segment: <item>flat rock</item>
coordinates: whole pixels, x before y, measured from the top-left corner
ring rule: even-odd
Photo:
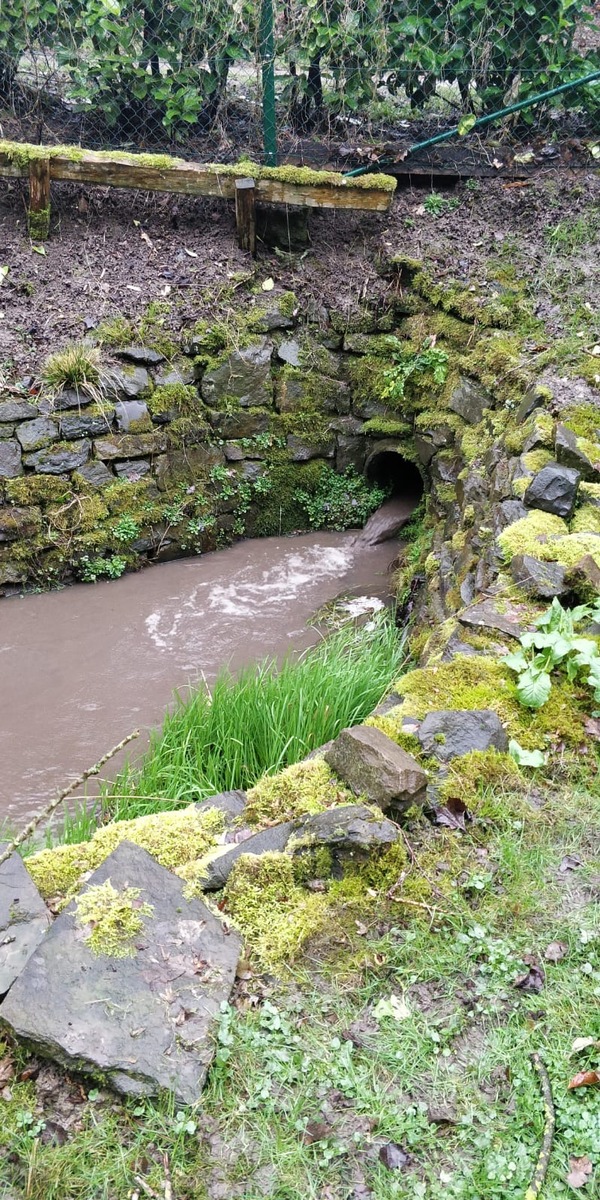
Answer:
[[[148,372],[144,366],[127,365],[122,368],[114,367],[106,371],[103,378],[103,384],[106,394],[112,399],[134,399],[147,392],[151,386],[151,380]]]
[[[536,508],[567,519],[572,513],[575,505],[580,479],[580,471],[553,462],[544,467],[535,475],[524,496],[524,502],[526,506]]]
[[[213,411],[209,413],[209,419],[217,436],[226,440],[234,440],[253,437],[260,433],[268,431],[270,424],[269,414],[264,411],[249,411],[241,410],[238,412],[224,413]]]
[[[21,973],[30,957],[41,942],[52,922],[52,917],[27,871],[22,859],[17,853],[13,853],[9,859],[0,866],[0,997],[4,996]],[[5,843],[0,845],[0,854],[5,847]]]
[[[282,342],[278,348],[277,353],[277,358],[281,361],[293,367],[299,367],[301,364],[301,348],[299,342],[294,339],[290,339]]]
[[[355,794],[360,795],[377,804],[384,810],[401,811],[414,803],[422,802],[428,777],[419,764],[399,746],[375,727],[360,725],[342,730],[324,756],[325,760]]]
[[[24,452],[34,451],[50,444],[58,439],[59,433],[56,423],[45,417],[38,417],[32,420],[20,423],[17,427],[16,436]]]
[[[78,470],[78,475],[90,486],[94,488],[101,488],[114,482],[114,477],[110,470],[101,462],[96,460],[83,464]]]
[[[556,431],[555,442],[555,450],[557,463],[576,469],[584,480],[591,482],[598,482],[600,478],[600,448],[598,452],[598,459],[593,461],[582,447],[575,433],[565,425],[559,424]],[[600,428],[600,410],[599,408],[598,420]]]
[[[463,625],[497,630],[511,637],[519,638],[523,630],[523,622],[521,616],[521,611],[518,607],[505,603],[501,611],[492,600],[486,600],[470,606],[458,614],[458,619]]]
[[[149,367],[156,366],[165,361],[165,356],[156,350],[140,346],[128,346],[114,352],[116,357],[121,358],[138,365]]]
[[[157,431],[144,434],[131,434],[115,435],[98,439],[94,443],[94,450],[97,457],[105,461],[130,459],[164,453],[167,448],[167,438],[165,433]]]
[[[34,453],[26,455],[23,461],[27,467],[33,467],[36,473],[59,475],[79,468],[89,459],[91,445],[89,440],[83,439],[78,441],[51,446]]]
[[[58,411],[74,409],[78,410],[87,405],[92,404],[92,398],[89,394],[73,389],[66,389],[54,398],[53,404],[53,408]]]
[[[600,568],[591,554],[587,554],[580,559],[568,573],[568,581],[570,586],[584,595],[600,595]]]
[[[333,439],[329,437],[322,440],[317,440],[313,441],[308,438],[302,438],[297,435],[291,434],[287,437],[287,448],[292,462],[305,462],[318,457],[332,457],[335,449],[335,444]]]
[[[0,440],[0,478],[13,478],[22,474],[22,465],[21,446],[14,440]]]
[[[566,570],[559,562],[547,562],[541,561],[530,555],[524,554],[515,556],[511,562],[511,571],[514,581],[526,594],[543,598],[551,598],[562,595],[568,590],[565,580]]]
[[[140,888],[140,901],[152,905],[152,914],[143,917],[143,930],[136,936],[133,956],[120,958],[94,954],[86,942],[90,928],[79,923],[75,900],[55,921],[0,1007],[0,1018],[17,1036],[25,1037],[34,1048],[70,1069],[102,1073],[111,1086],[125,1095],[156,1095],[162,1088],[174,1092],[177,1103],[190,1104],[198,1101],[214,1051],[214,1037],[221,1004],[229,998],[240,951],[240,939],[234,931],[226,933],[221,922],[198,898],[186,899],[184,882],[158,864],[144,849],[124,841],[94,873],[83,891],[109,880],[115,889]]]
[[[195,805],[196,811],[201,812],[215,808],[222,812],[228,818],[234,819],[241,816],[246,806],[247,792],[237,789],[219,793],[208,797]]]
[[[83,437],[96,437],[110,432],[115,409],[107,407],[105,413],[93,415],[84,413],[80,414],[71,414],[60,418],[60,432],[62,439],[75,439]]]
[[[115,463],[115,472],[117,476],[130,482],[137,482],[151,473],[151,464],[149,460],[145,459],[134,459],[122,461]]]
[[[493,407],[494,401],[493,396],[479,384],[469,378],[463,378],[452,394],[448,402],[448,407],[470,424],[478,424],[482,419],[484,410]]]
[[[0,402],[0,422],[14,422],[28,420],[35,418],[38,414],[37,408],[32,404],[26,401],[17,401],[12,400]]]
[[[297,826],[297,822],[285,822],[265,829],[231,846],[206,863],[206,877],[199,882],[204,891],[218,890],[224,886],[237,860],[244,854],[259,855],[269,852],[281,852],[285,849],[290,838]]]
[[[484,751],[491,748],[506,752],[508,745],[508,738],[498,716],[492,709],[482,710],[445,710],[430,712],[420,724],[417,736],[425,753],[445,762],[473,751]]]
[[[363,860],[388,848],[399,839],[400,834],[397,826],[391,820],[377,818],[370,809],[363,805],[350,805],[332,808],[304,819],[288,841],[286,851],[295,856],[301,856],[323,846],[332,852],[332,874],[336,876],[343,873],[344,865],[349,860]]]
[[[266,339],[262,339],[248,348],[234,352],[228,359],[203,374],[201,385],[202,397],[209,404],[222,401],[229,397],[238,398],[241,407],[259,407],[272,404],[273,386],[270,374],[272,344]]]
[[[15,541],[22,538],[31,536],[39,531],[42,522],[41,511],[37,506],[23,507],[10,507],[0,506],[0,543]]]

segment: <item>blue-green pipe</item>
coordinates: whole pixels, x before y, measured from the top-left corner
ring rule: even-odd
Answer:
[[[277,166],[276,110],[275,99],[274,59],[273,0],[262,0],[261,4],[259,38],[262,77],[263,138],[265,163],[269,166]]]
[[[490,114],[477,119],[468,131],[470,133],[513,113],[521,111],[545,100],[587,84],[600,81],[600,70],[597,70],[577,80],[562,84],[496,111]],[[448,140],[460,134],[459,125],[452,129],[410,146],[404,157],[408,156],[431,146]],[[373,171],[377,171],[383,166],[392,164],[397,160],[387,157],[345,173],[346,177],[356,177]]]

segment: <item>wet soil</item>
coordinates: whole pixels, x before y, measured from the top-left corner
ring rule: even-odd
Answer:
[[[398,551],[394,541],[369,547],[352,531],[240,542],[232,548],[195,559],[174,562],[112,582],[73,586],[61,592],[17,598],[2,603],[0,642],[0,762],[0,819],[20,826],[23,818],[42,808],[58,788],[71,781],[135,727],[145,730],[159,723],[175,688],[185,691],[189,683],[210,684],[221,666],[235,670],[252,661],[302,650],[320,635],[306,624],[315,611],[340,593],[364,593],[388,601],[390,565]],[[113,774],[122,763],[122,757],[111,762]]]

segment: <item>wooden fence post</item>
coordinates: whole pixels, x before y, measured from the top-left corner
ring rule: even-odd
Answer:
[[[50,220],[50,158],[35,158],[30,159],[29,168],[29,194],[28,227],[30,237],[35,240],[44,240],[48,237]]]
[[[235,182],[235,197],[236,219],[239,245],[241,249],[249,251],[254,258],[256,254],[256,190],[254,178],[237,178]]]

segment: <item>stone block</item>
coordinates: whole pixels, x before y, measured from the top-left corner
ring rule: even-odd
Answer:
[[[342,730],[324,756],[325,760],[355,794],[360,795],[377,804],[385,811],[400,812],[414,803],[422,803],[427,783],[427,776],[420,765],[400,747],[377,728],[363,725]]]

